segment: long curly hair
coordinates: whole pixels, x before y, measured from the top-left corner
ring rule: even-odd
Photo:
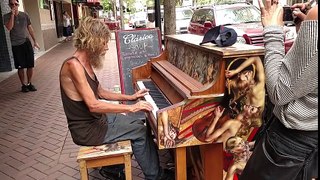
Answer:
[[[85,50],[89,55],[91,59],[93,59],[91,63],[92,63],[93,66],[100,66],[95,64],[96,63],[102,63],[98,61],[99,57],[104,50],[105,44],[108,43],[111,38],[111,34],[109,29],[107,25],[106,25],[98,19],[95,19],[90,16],[87,17],[83,18],[80,22],[79,27],[75,30],[74,39],[74,47],[81,50]]]

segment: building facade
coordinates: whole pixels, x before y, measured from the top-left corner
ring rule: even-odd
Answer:
[[[80,3],[75,0],[19,0],[19,11],[27,12],[30,17],[33,29],[35,33],[35,37],[40,46],[40,51],[46,51],[55,46],[61,41],[63,40],[63,17],[62,15],[64,11],[68,12],[72,19],[72,25],[74,30],[79,24],[79,19],[85,16],[89,16],[92,14],[89,7],[91,2],[88,3],[84,0]],[[14,66],[9,32],[4,25],[3,18],[1,18],[0,23],[0,72],[5,72],[13,70]],[[5,14],[10,12],[11,10],[9,6],[9,0],[0,0],[0,12],[2,16]]]

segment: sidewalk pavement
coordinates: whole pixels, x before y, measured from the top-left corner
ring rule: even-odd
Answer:
[[[39,91],[24,93],[20,92],[21,86],[16,71],[7,73],[7,77],[0,73],[0,77],[6,77],[0,80],[0,102],[1,106],[0,115],[0,180],[7,180],[16,179],[19,180],[39,180],[44,179],[49,180],[53,179],[66,180],[80,179],[79,168],[76,158],[79,147],[73,143],[67,127],[67,121],[63,109],[60,96],[59,79],[58,75],[61,65],[66,58],[70,57],[75,50],[71,42],[66,42],[58,45],[38,58],[36,62],[33,80],[32,82]],[[108,89],[113,89],[114,85],[120,84],[115,41],[111,40],[109,43],[109,50],[106,55],[104,66],[102,70],[96,71],[96,74],[102,86]],[[132,170],[133,180],[139,180],[144,178],[143,174],[139,166],[133,156],[132,163]],[[162,167],[172,160],[169,151],[163,150],[159,150],[159,154]],[[89,169],[90,179],[104,179],[99,173],[97,169]]]

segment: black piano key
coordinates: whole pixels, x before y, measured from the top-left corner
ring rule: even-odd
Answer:
[[[143,83],[148,90],[149,88],[149,93],[152,98],[157,106],[158,106],[159,109],[162,109],[171,105],[170,103],[161,92],[152,81],[144,81]]]

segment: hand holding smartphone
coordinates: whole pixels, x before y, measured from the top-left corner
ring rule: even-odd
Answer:
[[[290,24],[294,24],[294,15],[292,10],[290,6],[283,6],[283,21],[285,25]]]

